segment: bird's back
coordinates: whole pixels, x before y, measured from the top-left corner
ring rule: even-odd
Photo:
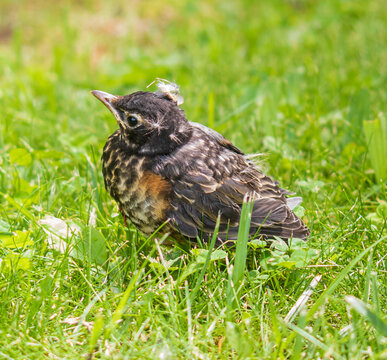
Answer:
[[[219,235],[221,240],[236,240],[242,204],[247,194],[251,195],[255,201],[252,215],[250,235],[260,234],[267,238],[277,236],[284,238],[297,237],[304,239],[308,236],[309,231],[302,221],[296,216],[288,206],[286,196],[289,192],[280,188],[278,184],[260,172],[257,168],[243,153],[220,134],[199,124],[192,123],[193,131],[190,140],[171,154],[162,157],[154,164],[153,171],[167,179],[171,184],[172,191],[168,216],[183,235],[190,238],[201,236],[208,238],[213,232],[219,212],[221,216]]]

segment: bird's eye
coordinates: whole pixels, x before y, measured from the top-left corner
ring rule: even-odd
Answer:
[[[128,124],[132,127],[136,126],[138,122],[138,120],[135,116],[131,115],[129,115],[127,119]]]

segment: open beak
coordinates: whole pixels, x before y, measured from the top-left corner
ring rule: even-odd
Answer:
[[[120,112],[116,109],[115,104],[115,103],[119,98],[119,96],[113,95],[106,92],[101,91],[97,90],[94,90],[90,92],[105,105],[113,114],[117,120],[117,121],[122,122],[122,120],[120,116]]]

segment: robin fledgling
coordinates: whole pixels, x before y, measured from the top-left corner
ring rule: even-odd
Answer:
[[[213,233],[219,213],[220,221],[218,241],[236,240],[243,201],[247,193],[254,201],[250,230],[250,236],[260,236],[264,239],[269,239],[275,236],[285,239],[294,237],[304,239],[308,237],[309,231],[305,224],[293,213],[292,209],[300,198],[287,198],[291,193],[279,187],[277,182],[262,173],[244,153],[223,136],[211,129],[198,123],[188,121],[183,110],[179,106],[181,98],[176,91],[177,86],[173,84],[169,87],[161,85],[163,91],[151,92],[139,91],[123,97],[96,90],[91,92],[113,113],[120,127],[109,138],[103,150],[102,162],[105,187],[118,204],[126,223],[126,217],[144,234],[148,236],[160,227],[165,221],[170,220],[162,229],[176,239],[184,238],[196,242],[198,237],[207,241]]]

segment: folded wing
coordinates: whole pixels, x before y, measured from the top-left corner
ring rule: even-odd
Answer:
[[[250,230],[250,237],[261,235],[264,239],[276,236],[286,239],[293,237],[306,239],[309,234],[309,230],[305,225],[291,210],[299,200],[292,201],[285,196],[291,193],[279,187],[278,183],[261,173],[249,159],[236,147],[220,134],[200,124],[191,123],[195,129],[196,137],[192,141],[200,142],[200,146],[185,147],[192,152],[182,150],[174,156],[186,159],[175,164],[187,164],[183,169],[174,167],[174,159],[168,159],[168,165],[161,168],[164,176],[173,180],[171,206],[168,215],[177,230],[186,237],[195,239],[197,237],[208,239],[214,230],[219,213],[220,215],[220,226],[218,236],[221,241],[237,239],[240,216],[244,198],[247,193],[254,199]],[[206,149],[206,153],[202,152],[193,154],[191,149]]]

